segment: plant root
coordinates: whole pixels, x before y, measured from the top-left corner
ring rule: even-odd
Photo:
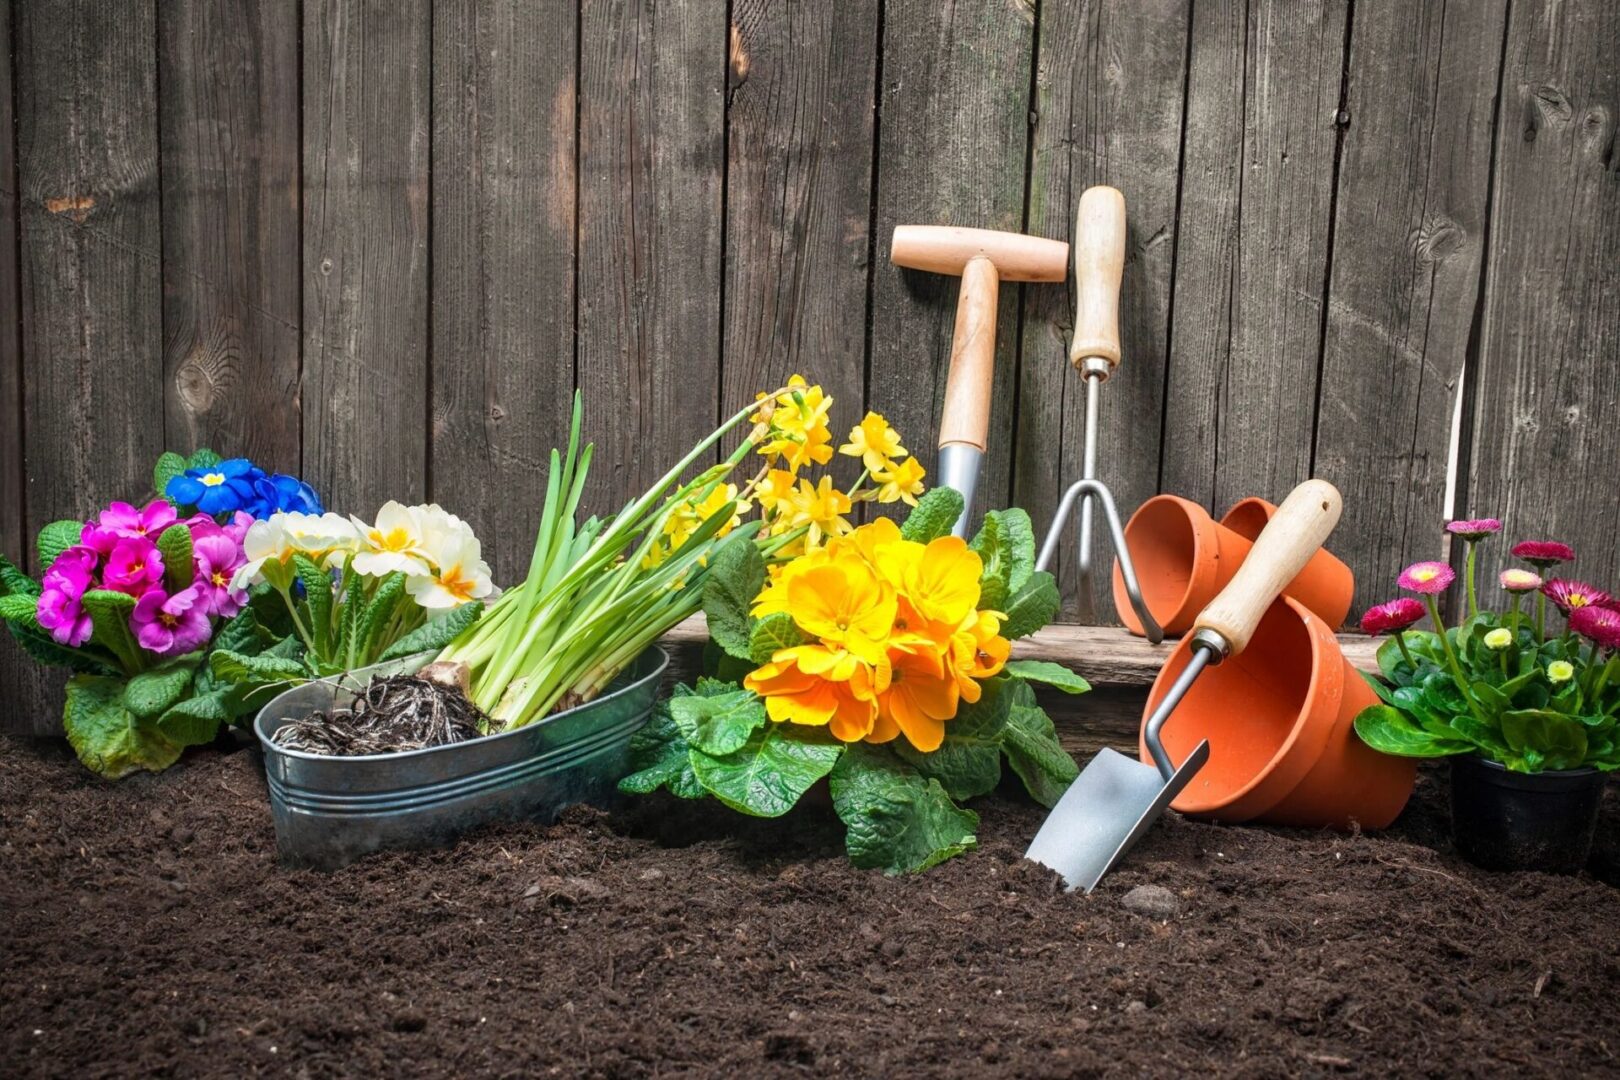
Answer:
[[[323,756],[353,756],[396,753],[458,743],[497,731],[498,725],[469,700],[461,685],[415,674],[374,678],[348,707],[339,707],[287,723],[275,731],[271,741],[287,749]]]

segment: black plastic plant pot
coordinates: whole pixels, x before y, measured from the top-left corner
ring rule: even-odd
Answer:
[[[1530,774],[1515,772],[1481,757],[1470,755],[1451,758],[1451,796],[1453,837],[1458,850],[1466,859],[1487,870],[1574,873],[1584,868],[1591,850],[1606,774],[1591,768]]]
[[[335,870],[375,850],[443,846],[473,829],[496,822],[533,820],[548,822],[570,804],[610,801],[627,767],[629,739],[650,716],[669,657],[657,646],[650,646],[595,700],[511,731],[450,745],[386,755],[320,756],[282,748],[271,740],[275,731],[288,721],[350,701],[371,675],[416,671],[433,656],[426,654],[301,686],[276,697],[261,710],[253,727],[262,745],[279,854],[285,864]]]

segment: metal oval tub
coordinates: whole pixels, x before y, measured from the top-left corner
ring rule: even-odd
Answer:
[[[626,769],[629,739],[645,723],[655,703],[668,658],[660,647],[651,645],[595,700],[509,732],[451,745],[387,755],[322,756],[281,748],[270,737],[283,723],[348,702],[372,675],[413,672],[433,658],[425,654],[306,684],[277,695],[259,712],[253,728],[262,746],[279,854],[285,863],[333,870],[377,850],[442,846],[483,825],[502,821],[551,820],[567,806],[611,797]]]

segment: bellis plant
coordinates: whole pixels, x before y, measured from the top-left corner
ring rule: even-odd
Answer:
[[[1476,591],[1476,547],[1500,530],[1501,522],[1486,519],[1448,524],[1448,531],[1468,543],[1465,565],[1466,614],[1451,628],[1442,619],[1439,600],[1456,578],[1448,564],[1433,562],[1415,564],[1400,575],[1400,587],[1422,596],[1422,603],[1405,597],[1371,609],[1361,624],[1368,633],[1392,635],[1378,651],[1379,676],[1368,679],[1383,703],[1364,709],[1355,720],[1357,734],[1370,746],[1385,753],[1428,758],[1473,753],[1523,773],[1591,767],[1606,771],[1620,768],[1620,618],[1607,591],[1574,579],[1542,577],[1576,556],[1566,544],[1531,540],[1513,546],[1512,555],[1532,566],[1503,568],[1497,579],[1508,600],[1504,611],[1481,610]],[[1548,601],[1565,618],[1562,633],[1548,626]],[[1427,630],[1409,629],[1426,614],[1432,626]],[[1522,610],[1524,596],[1535,593],[1533,610]]]
[[[182,486],[181,499],[154,498],[142,505],[114,501],[87,521],[57,521],[40,530],[35,551],[43,576],[38,582],[0,558],[0,617],[25,650],[41,664],[69,669],[63,727],[83,764],[104,777],[117,778],[142,769],[158,771],[173,763],[185,747],[211,742],[221,727],[249,708],[232,686],[216,678],[208,658],[222,646],[255,653],[263,644],[246,587],[235,579],[247,561],[244,545],[260,503],[251,493],[255,470],[227,465],[205,449],[186,459],[166,453],[154,471],[154,487],[161,491],[189,471],[231,475],[215,487],[246,486],[228,499],[196,496]]]
[[[835,812],[846,825],[846,848],[854,864],[898,873],[922,870],[976,846],[977,816],[958,804],[996,788],[1005,758],[1036,800],[1051,806],[1078,773],[1029,685],[1039,681],[1073,694],[1089,689],[1084,680],[1056,663],[1009,660],[1010,640],[1034,632],[1054,617],[1059,597],[1051,575],[1035,571],[1033,529],[1023,510],[992,512],[971,544],[948,534],[963,505],[956,491],[937,489],[922,496],[902,526],[882,517],[772,566],[752,546],[717,568],[704,597],[715,657],[713,674],[678,692],[632,740],[632,773],[619,784],[625,792],[646,793],[662,787],[684,798],[713,797],[741,813],[772,818],[788,811],[819,779],[827,778]]]

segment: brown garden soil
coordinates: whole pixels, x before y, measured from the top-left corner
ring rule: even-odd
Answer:
[[[168,773],[106,784],[86,774],[60,744],[0,740],[0,1071],[7,1075],[127,1075],[1042,1076],[1109,1074],[1595,1074],[1620,1072],[1620,893],[1620,805],[1611,789],[1594,876],[1492,875],[1472,869],[1446,850],[1443,773],[1426,774],[1413,805],[1393,830],[1379,837],[1215,827],[1169,817],[1092,896],[1062,894],[1053,875],[1019,858],[1040,811],[1010,796],[982,800],[981,850],[920,876],[896,880],[850,868],[826,812],[805,807],[779,822],[748,821],[711,806],[645,801],[613,814],[577,808],[556,825],[495,828],[444,852],[380,855],[333,874],[279,868],[262,773],[254,752],[195,752]],[[1177,910],[1163,921],[1126,908],[1125,897],[1144,883],[1168,887]]]

